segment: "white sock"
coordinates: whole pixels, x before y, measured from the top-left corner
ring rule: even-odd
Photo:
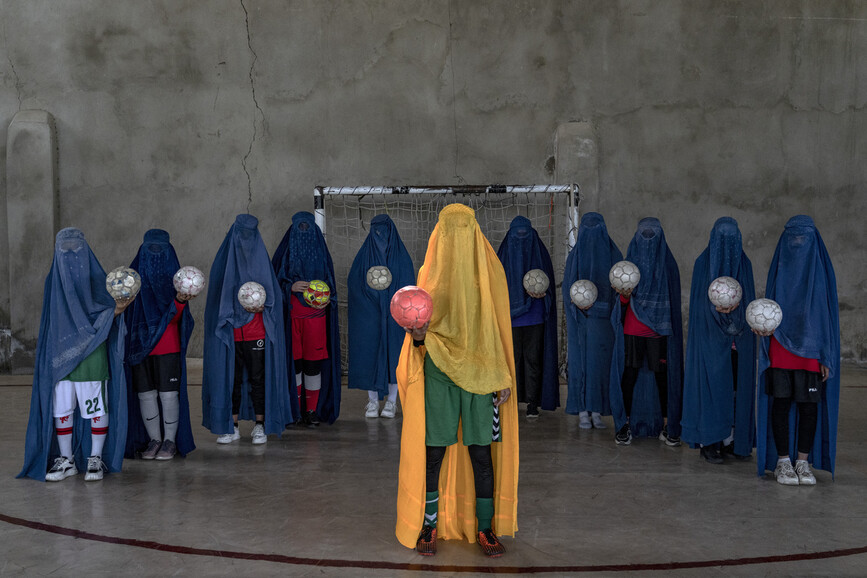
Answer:
[[[734,439],[734,428],[732,428],[731,431],[730,435],[723,441],[723,445],[726,446],[730,445],[733,441]]]
[[[150,390],[150,391],[138,393],[140,409],[145,428],[151,440],[163,441],[160,433],[159,408],[157,401],[157,390]]]
[[[778,458],[778,465],[784,462],[791,462],[790,458],[788,456],[786,457],[782,457]]]
[[[303,381],[303,374],[301,373],[296,373],[296,386],[298,387],[302,387]]]
[[[102,452],[106,437],[107,434],[92,434],[92,443],[91,456],[97,456],[101,457]]]
[[[369,402],[374,402],[378,403],[379,399],[378,398],[378,392],[377,392],[373,390],[369,390],[368,393]]]
[[[168,392],[160,392],[159,395],[162,406],[164,435],[165,439],[174,442],[177,434],[179,419],[179,392],[173,391]]]
[[[314,375],[304,375],[305,383],[304,385],[306,390],[312,391],[316,391],[321,389],[321,373]]]
[[[62,435],[57,435],[58,444],[61,455],[67,458],[71,461],[73,461],[72,445],[72,434],[70,433]],[[55,418],[55,427],[58,431],[62,429],[68,428],[72,421],[72,416],[68,416],[65,422],[61,421],[64,418]]]
[[[398,390],[398,383],[390,383],[389,386],[388,401],[395,403],[397,398]]]

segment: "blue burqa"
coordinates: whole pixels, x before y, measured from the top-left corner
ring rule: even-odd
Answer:
[[[823,240],[810,217],[802,215],[789,219],[779,241],[768,274],[766,297],[779,303],[783,314],[782,322],[773,335],[786,350],[802,358],[816,359],[830,370],[818,408],[818,420],[814,444],[808,459],[817,468],[834,473],[840,388],[840,346],[839,313],[835,273]],[[778,458],[771,426],[772,399],[765,393],[766,372],[769,368],[769,338],[762,338],[759,356],[759,376],[757,418],[757,475],[764,475],[766,469],[774,470]],[[790,457],[796,457],[797,416],[796,404],[792,404],[789,422]]]
[[[243,308],[237,298],[238,291],[245,282],[254,281],[262,285],[266,292],[265,310],[261,313],[266,332],[265,347],[265,433],[278,434],[297,419],[290,402],[285,351],[282,294],[270,263],[266,248],[258,230],[258,220],[250,214],[240,214],[235,220],[218,251],[210,271],[205,316],[204,366],[202,392],[203,426],[215,434],[233,433],[232,392],[234,383],[235,357],[234,329],[242,327],[251,321],[254,315]],[[250,397],[250,387],[246,372],[241,393],[240,419],[253,420],[255,415]]]
[[[111,376],[107,384],[108,430],[102,457],[109,472],[120,472],[122,464],[127,428],[127,407],[125,378],[123,366],[125,329],[123,316],[114,316],[115,303],[106,289],[106,275],[87,243],[82,232],[73,228],[65,228],[57,234],[53,262],[44,287],[43,306],[37,344],[30,412],[25,441],[25,465],[18,475],[44,481],[50,461],[59,455],[54,426],[53,407],[53,393],[55,384],[64,378],[101,344],[106,341]],[[82,418],[77,408],[73,420],[73,451],[76,468],[86,470],[86,462],[91,452],[91,420]]]
[[[683,399],[682,438],[695,447],[721,442],[728,437],[734,427],[734,454],[745,456],[751,454],[755,443],[754,425],[755,373],[755,337],[745,320],[746,307],[756,297],[751,263],[742,248],[742,238],[736,221],[728,216],[717,220],[710,234],[709,244],[695,262],[692,281]],[[743,290],[742,300],[735,310],[727,314],[718,313],[708,297],[708,289],[712,281],[721,276],[728,276],[738,280]],[[736,347],[738,365],[734,375],[732,361],[732,344]],[[737,393],[732,387],[737,378]]]
[[[683,336],[679,268],[666,243],[662,227],[658,219],[649,217],[641,220],[627,251],[627,259],[639,266],[641,278],[630,299],[630,306],[639,321],[667,339],[668,436],[679,437],[681,430],[683,367]],[[645,367],[640,370],[633,396],[632,414],[629,418],[631,433],[636,436],[657,436],[662,429],[663,421],[654,374]],[[610,402],[616,428],[620,429],[627,421],[620,385],[625,361],[623,323],[620,307],[613,307],[611,318],[615,339],[610,378]]]
[[[415,283],[415,275],[412,260],[401,239],[395,225],[389,216],[382,214],[371,219],[369,233],[354,259],[348,275],[348,387],[378,392],[380,400],[388,395],[388,383],[397,383],[395,372],[406,333],[391,317],[389,309],[391,298],[398,289]],[[381,290],[372,289],[366,282],[367,270],[374,266],[387,266],[392,275],[392,282],[388,288]]]
[[[291,285],[297,281],[321,280],[327,284],[331,291],[330,300],[326,308],[327,347],[329,356],[322,364],[322,386],[316,411],[320,419],[332,424],[339,416],[341,389],[341,369],[336,281],[331,257],[323,235],[311,213],[301,211],[292,216],[292,224],[285,234],[272,259],[272,265],[282,289],[286,327],[286,358],[292,362],[291,301]],[[297,393],[296,375],[294,369],[289,376],[291,386],[293,407],[297,408]]]
[[[608,277],[611,267],[622,258],[622,253],[610,238],[603,217],[599,213],[589,212],[581,218],[576,243],[567,257],[562,292],[566,321],[568,341],[568,393],[565,413],[576,414],[584,411],[610,415],[609,385],[614,336],[610,319],[612,310],[619,305],[618,295],[611,287]],[[586,311],[579,310],[572,302],[569,290],[574,282],[580,279],[593,281],[599,294],[593,306]]]
[[[128,414],[129,420],[125,456],[133,459],[137,451],[145,449],[150,439],[142,419],[138,396],[134,390],[131,375],[131,367],[142,363],[161,339],[170,322],[177,313],[173,276],[180,267],[178,259],[167,232],[159,229],[153,229],[146,232],[138,253],[130,266],[141,275],[141,288],[137,298],[125,311],[125,320],[128,330],[126,352]],[[179,454],[185,455],[195,449],[191,425],[187,384],[186,351],[194,325],[189,303],[184,307],[179,323],[181,378],[179,393],[179,420],[176,443]]]
[[[542,366],[541,409],[552,411],[560,406],[559,391],[558,356],[556,310],[556,287],[553,267],[549,253],[528,218],[519,215],[512,220],[509,230],[500,245],[497,253],[506,273],[512,320],[516,319],[528,312],[534,300],[524,289],[523,276],[532,269],[541,269],[548,277],[550,282],[543,301],[543,326],[544,338]],[[518,391],[523,391],[523,384],[519,384]]]

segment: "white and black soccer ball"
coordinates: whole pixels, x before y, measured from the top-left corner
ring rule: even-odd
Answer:
[[[238,291],[238,299],[244,309],[248,310],[261,308],[265,304],[266,298],[266,292],[263,286],[256,282],[250,281],[243,284]]]
[[[773,300],[765,298],[753,300],[747,307],[745,313],[746,320],[750,327],[758,332],[767,334],[775,330],[780,324],[782,320],[782,310],[778,303]]]
[[[118,267],[109,272],[106,277],[106,288],[111,296],[115,300],[128,299],[136,296],[141,288],[141,277],[136,271],[128,267]]]
[[[740,303],[743,293],[740,283],[734,278],[727,276],[721,276],[714,280],[710,285],[708,289],[708,296],[712,304],[716,307],[727,309]]]
[[[540,294],[545,293],[549,287],[550,281],[546,273],[540,269],[532,269],[525,274],[523,278],[523,286],[527,292],[531,293]]]
[[[184,266],[177,271],[173,278],[173,284],[176,291],[181,294],[196,296],[202,291],[205,285],[205,278],[203,274],[198,268],[191,266]]]
[[[591,307],[597,299],[598,294],[598,290],[595,284],[589,280],[577,280],[570,286],[570,298],[574,305],[580,309],[587,309]]]
[[[638,285],[641,277],[640,271],[637,265],[627,260],[617,262],[613,265],[609,273],[609,280],[613,288],[619,292],[626,291],[633,289]]]
[[[391,285],[392,279],[392,275],[388,267],[381,265],[376,265],[369,268],[366,275],[366,282],[369,287],[375,290],[382,290],[386,289]]]

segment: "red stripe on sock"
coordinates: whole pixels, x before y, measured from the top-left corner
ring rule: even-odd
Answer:
[[[72,427],[67,427],[69,428],[58,428],[56,429],[56,433],[58,436],[63,435],[71,435],[72,433]]]
[[[108,430],[108,426],[103,428],[91,428],[91,431],[93,435],[106,435]]]

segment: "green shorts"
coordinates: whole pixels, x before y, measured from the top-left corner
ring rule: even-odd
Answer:
[[[474,394],[461,389],[444,373],[436,367],[429,355],[426,355],[424,364],[425,382],[425,394],[426,446],[450,446],[458,441],[457,434],[459,422],[462,425],[463,445],[491,445],[493,436],[494,407],[492,394]]]

